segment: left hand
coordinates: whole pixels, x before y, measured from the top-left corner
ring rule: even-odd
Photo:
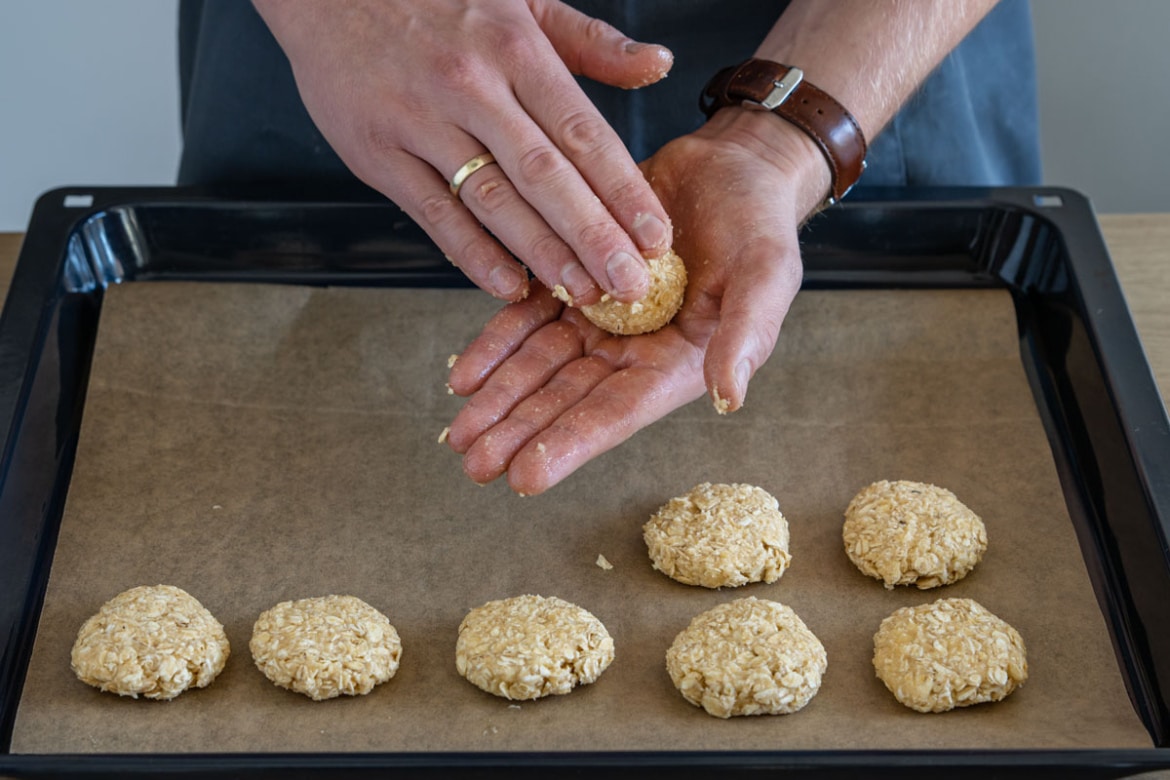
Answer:
[[[475,482],[486,483],[506,473],[510,487],[522,494],[542,493],[592,458],[621,443],[642,428],[709,391],[714,402],[732,412],[742,405],[749,380],[772,353],[784,317],[800,285],[802,271],[797,235],[799,225],[824,197],[830,179],[826,163],[811,140],[773,115],[735,108],[720,110],[704,127],[663,147],[641,166],[675,224],[675,248],[687,265],[689,283],[682,310],[668,326],[654,333],[630,337],[614,336],[597,328],[576,309],[565,307],[541,287],[526,301],[510,304],[493,317],[452,368],[449,384],[458,395],[472,395],[451,425],[448,442],[464,457],[464,470]]]

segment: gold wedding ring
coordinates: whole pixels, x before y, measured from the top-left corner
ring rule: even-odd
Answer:
[[[490,153],[486,152],[475,156],[470,159],[458,169],[450,180],[449,187],[452,194],[457,197],[462,186],[468,177],[476,171],[486,166],[495,162],[495,157]]]

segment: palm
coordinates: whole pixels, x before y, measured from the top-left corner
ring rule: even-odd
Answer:
[[[652,334],[619,338],[598,329],[577,310],[563,306],[540,288],[528,300],[507,307],[489,323],[452,370],[451,385],[459,394],[473,394],[451,427],[450,442],[457,451],[465,453],[464,468],[475,481],[486,482],[505,473],[516,491],[530,494],[544,491],[593,457],[621,443],[642,428],[701,395],[707,386],[737,407],[742,396],[735,370],[746,359],[753,373],[771,351],[781,321],[799,281],[799,260],[795,253],[795,214],[782,175],[762,176],[764,165],[741,147],[691,135],[670,143],[641,166],[675,223],[675,249],[687,262],[689,281],[684,306],[671,324]]]

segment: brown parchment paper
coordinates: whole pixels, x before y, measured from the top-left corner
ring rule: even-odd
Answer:
[[[463,475],[458,457],[435,441],[462,401],[444,392],[447,356],[463,348],[497,304],[476,291],[370,290],[140,282],[107,292],[77,461],[12,744],[13,752],[637,750],[914,748],[1149,747],[1151,743],[1130,705],[1064,504],[1047,442],[1020,364],[1011,302],[1003,291],[809,291],[798,296],[774,356],[753,382],[745,409],[720,418],[705,399],[685,407],[585,467],[544,496],[520,498],[501,483],[477,487]],[[692,615],[748,594],[791,605],[828,648],[829,668],[819,695],[796,715],[717,720],[681,699],[664,670],[664,652]],[[1026,686],[1002,703],[925,716],[900,706],[873,675],[872,634],[894,608],[953,596],[973,597],[1019,629],[1027,644],[1031,676]],[[200,599],[226,626],[233,655],[216,683],[164,703],[100,694],[74,678],[68,659],[77,628],[104,601],[130,586],[159,583],[179,585]],[[595,612],[615,638],[618,657],[597,683],[561,697],[515,704],[483,693],[459,677],[453,665],[457,625],[470,607],[523,592],[560,596]],[[776,494],[791,526],[793,565],[778,583],[718,591],[683,586],[651,570],[640,527],[658,505],[704,480],[755,483]],[[887,590],[854,569],[842,550],[842,512],[857,489],[879,478],[924,480],[951,488],[986,521],[990,547],[982,563],[963,582],[937,591]],[[272,685],[254,668],[247,647],[257,613],[280,601],[330,593],[356,594],[389,615],[405,643],[399,675],[367,696],[317,703]],[[594,564],[601,553],[615,566],[608,572]]]

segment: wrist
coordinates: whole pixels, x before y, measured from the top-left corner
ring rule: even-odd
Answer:
[[[699,101],[700,109],[709,117],[718,110],[732,107],[763,110],[774,115],[809,138],[821,150],[830,172],[830,193],[822,205],[832,205],[847,194],[864,170],[867,145],[859,123],[847,109],[830,95],[805,79],[799,68],[764,59],[752,58],[739,64],[723,68],[714,75],[705,87]]]
[[[777,116],[766,111],[731,106],[715,112],[697,134],[706,137],[737,145],[745,149],[762,163],[775,168],[794,185],[799,218],[803,220],[821,208],[831,193],[832,178],[829,164],[820,148],[812,139],[798,128]]]

